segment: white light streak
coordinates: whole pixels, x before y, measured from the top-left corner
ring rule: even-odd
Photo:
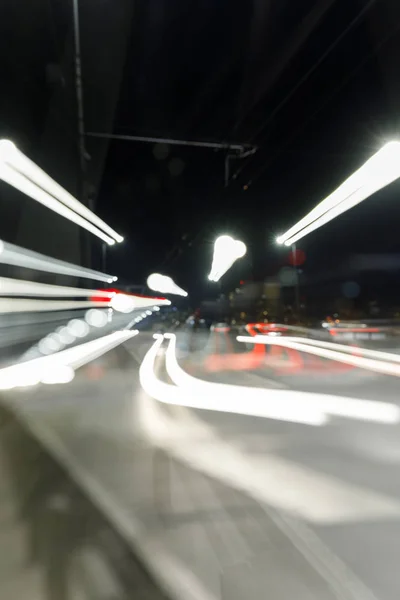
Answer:
[[[0,389],[5,390],[36,385],[41,382],[54,384],[57,383],[67,383],[71,380],[71,369],[75,370],[100,356],[115,347],[138,334],[138,330],[130,331],[124,330],[107,335],[93,341],[87,342],[75,347],[64,350],[53,355],[39,358],[0,369]]]
[[[65,310],[71,310],[83,308],[100,307],[108,306],[108,303],[104,302],[78,301],[49,300],[35,299],[0,299],[0,313],[16,313],[41,312]]]
[[[308,214],[285,233],[277,238],[277,242],[289,246],[305,236],[361,202],[379,190],[396,180],[400,175],[400,142],[394,141],[387,144],[346,180],[332,193],[319,204]]]
[[[157,273],[153,273],[148,277],[147,282],[148,287],[152,290],[158,292],[165,294],[169,294],[180,295],[186,297],[188,296],[187,292],[175,284],[175,282],[170,277]]]
[[[73,319],[67,324],[67,329],[69,333],[77,338],[82,338],[89,334],[89,327],[85,321],[78,319]]]
[[[305,341],[297,342],[291,340],[291,338],[271,338],[268,336],[237,336],[237,340],[241,342],[257,344],[273,344],[294,349],[299,351],[304,352],[353,366],[359,368],[368,370],[387,375],[400,376],[400,364],[370,358],[366,353],[365,356],[351,356],[344,352],[322,347],[318,347],[317,344],[309,344]]]
[[[0,263],[5,264],[42,271],[49,273],[66,275],[110,283],[117,281],[117,277],[82,267],[66,262],[55,259],[0,240]]]
[[[295,401],[283,403],[270,398],[266,391],[261,389],[203,382],[194,378],[190,380],[183,376],[178,375],[179,383],[177,387],[164,383],[157,378],[154,372],[154,364],[161,345],[163,341],[163,336],[154,334],[155,342],[144,358],[139,371],[140,381],[143,388],[150,396],[163,403],[189,407],[198,409],[232,413],[300,423],[317,426],[326,422],[326,416],[316,408],[300,407]],[[171,352],[175,353],[174,344],[167,349],[167,368],[169,376],[176,382],[177,373],[171,364]]]
[[[128,295],[117,293],[111,300],[110,304],[112,308],[118,312],[129,313],[135,310],[136,306],[134,297]]]
[[[105,310],[93,309],[88,310],[85,315],[85,320],[89,325],[93,327],[100,328],[104,326],[108,323],[108,315]]]
[[[48,284],[38,283],[30,281],[13,279],[12,278],[0,277],[0,296],[12,296],[16,295],[20,296],[61,297],[87,297],[94,296],[102,298],[109,298],[116,294],[100,290],[78,288]]]
[[[210,281],[216,282],[227,272],[234,262],[245,255],[247,250],[245,245],[242,241],[234,240],[231,236],[223,235],[217,239],[214,245],[214,251],[212,265],[210,273],[208,277]]]
[[[22,192],[63,217],[71,221],[97,236],[109,245],[114,245],[115,241],[110,237],[54,198],[38,187],[22,175],[5,164],[0,162],[0,178]]]
[[[123,238],[90,210],[82,204],[21,152],[10,140],[0,140],[0,178],[54,211],[90,231],[111,245],[117,242],[122,242]]]
[[[288,340],[292,342],[303,343],[314,346],[338,351],[368,358],[374,358],[383,361],[389,361],[397,363],[400,363],[400,354],[391,353],[373,350],[356,346],[351,346],[332,342],[309,339],[310,338],[292,337],[287,337],[282,341]]]

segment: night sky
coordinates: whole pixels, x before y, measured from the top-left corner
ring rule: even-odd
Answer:
[[[225,280],[228,287],[240,279],[260,279],[276,274],[287,261],[288,251],[273,245],[276,235],[286,230],[391,138],[399,138],[400,77],[398,67],[400,56],[400,6],[391,0],[252,0],[203,0],[194,3],[181,0],[138,0],[135,4],[125,66],[113,133],[229,143],[240,142],[258,145],[258,152],[248,159],[232,161],[230,184],[224,189],[224,151],[117,141],[111,142],[97,199],[97,212],[126,237],[124,244],[109,250],[107,268],[129,283],[142,283],[152,270],[167,273],[198,298],[211,291],[206,279],[211,259],[213,242],[220,232],[240,237],[249,247],[248,257]],[[353,255],[372,253],[400,255],[398,182],[300,242],[306,254],[305,275],[316,284],[347,269]],[[62,31],[65,8],[60,0],[50,0],[58,29]],[[38,44],[37,77],[51,52]],[[386,285],[397,285],[399,268],[384,273]],[[24,105],[16,107],[6,104],[4,110],[26,114],[33,112]],[[113,10],[112,3],[102,0],[95,10]],[[88,115],[93,107],[86,104],[85,110]],[[83,64],[84,79],[90,77]],[[34,123],[35,114],[25,121]],[[315,25],[305,32],[312,19]]]

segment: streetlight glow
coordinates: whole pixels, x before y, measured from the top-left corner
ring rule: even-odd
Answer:
[[[225,235],[218,237],[214,245],[214,252],[211,270],[208,279],[214,282],[218,282],[222,276],[226,273],[236,260],[243,257],[246,253],[247,249],[245,244],[239,240],[235,240],[230,236]]]
[[[276,239],[276,243],[289,246],[363,201],[376,192],[385,187],[400,177],[400,142],[392,140],[368,160],[333,192],[321,202],[309,213],[285,233]]]
[[[148,277],[147,282],[148,287],[152,290],[158,292],[165,294],[169,294],[180,295],[185,297],[189,296],[187,292],[175,284],[175,282],[170,277],[157,273],[153,273]]]
[[[97,216],[62,187],[45,172],[20,151],[12,141],[2,139],[0,143],[0,179],[1,179],[53,211],[91,232],[109,245],[122,242],[124,238],[116,232]]]

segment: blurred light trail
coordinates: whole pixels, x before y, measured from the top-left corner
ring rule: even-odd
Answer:
[[[204,382],[194,378],[187,379],[178,375],[179,383],[177,387],[160,381],[156,376],[154,371],[156,358],[163,342],[163,336],[155,334],[156,340],[142,361],[139,372],[140,382],[146,393],[155,399],[163,403],[211,411],[232,413],[306,424],[316,426],[324,424],[327,418],[318,408],[299,406],[297,401],[282,402],[269,395],[273,390],[266,391],[261,389]],[[167,369],[169,376],[173,379],[172,374],[177,374],[173,367],[169,358]],[[167,350],[167,357],[176,352],[172,337],[171,343]]]
[[[67,383],[72,380],[72,376],[71,369],[75,370],[102,355],[106,352],[138,334],[138,330],[132,331],[125,331],[116,332],[102,337],[93,341],[84,343],[78,346],[61,351],[53,355],[39,358],[0,369],[0,389],[4,390],[8,390],[19,387],[25,387],[39,384],[40,383]]]
[[[184,290],[175,284],[175,282],[170,277],[157,273],[153,273],[148,277],[147,282],[148,287],[152,290],[158,292],[165,294],[181,295],[182,296],[187,297],[188,293]]]
[[[217,238],[214,245],[214,251],[212,264],[210,273],[208,277],[210,281],[218,282],[223,275],[227,272],[234,262],[245,255],[247,250],[244,243],[229,236],[224,235]]]
[[[104,327],[109,321],[109,316],[107,310],[95,309],[89,309],[85,315],[85,320],[90,326],[98,328]]]
[[[114,245],[115,241],[107,235],[67,207],[38,187],[18,172],[14,170],[4,163],[0,163],[0,178],[22,192],[63,217],[73,222],[77,225],[82,227],[104,241],[109,245]]]
[[[122,242],[124,238],[116,232],[63,188],[45,172],[28,158],[9,140],[0,140],[0,178],[56,212],[95,234],[110,245]]]
[[[284,340],[288,340],[292,342],[302,343],[328,349],[337,350],[345,353],[368,358],[375,358],[378,360],[395,362],[396,363],[400,363],[400,354],[397,354],[373,350],[365,348],[325,341],[315,340],[307,338],[295,337],[285,337]]]
[[[166,367],[168,375],[174,383],[186,388],[189,392],[195,384],[206,395],[219,389],[218,399],[216,405],[220,402],[220,397],[226,397],[231,401],[237,397],[237,402],[251,405],[252,395],[256,400],[256,411],[261,401],[264,407],[270,403],[278,405],[283,409],[286,405],[289,410],[292,406],[306,414],[311,410],[321,411],[330,415],[387,423],[396,423],[400,421],[400,408],[393,404],[366,400],[362,400],[326,394],[309,393],[290,390],[263,389],[208,382],[200,380],[186,373],[179,365],[176,358],[176,336],[172,334],[165,334],[166,338],[171,340],[166,352]],[[252,412],[256,416],[267,416],[258,414]],[[230,412],[237,412],[235,409]]]
[[[24,296],[57,297],[88,297],[96,294],[96,296],[108,299],[116,294],[115,292],[111,293],[106,291],[78,288],[33,282],[32,281],[20,280],[10,278],[0,277],[0,296]]]
[[[360,168],[347,179],[333,192],[302,219],[276,240],[278,244],[283,244],[290,246],[308,234],[327,223],[339,215],[355,206],[379,190],[388,185],[400,177],[400,142],[392,141],[387,144],[373,156]]]
[[[54,274],[61,274],[110,283],[117,281],[117,277],[89,269],[56,259],[47,256],[0,240],[0,263],[15,266],[32,269]]]
[[[237,336],[237,341],[247,343],[276,345],[293,349],[304,352],[335,361],[337,361],[360,368],[388,375],[396,376],[400,376],[400,364],[391,363],[384,360],[378,360],[364,356],[351,356],[341,351],[333,350],[307,343],[307,341],[296,342],[291,340],[291,338],[272,338],[268,336],[256,336],[252,337],[246,336]]]
[[[80,301],[43,300],[18,299],[0,299],[0,313],[14,313],[37,312],[74,310],[82,308],[103,307],[104,309],[104,302]]]
[[[118,312],[125,313],[129,313],[139,309],[151,307],[151,311],[147,311],[147,315],[152,313],[155,304],[162,306],[171,304],[171,302],[164,298],[151,298],[143,296],[137,296],[132,294],[118,293],[118,292],[112,296],[110,300],[110,306]],[[146,317],[146,312],[142,316]]]

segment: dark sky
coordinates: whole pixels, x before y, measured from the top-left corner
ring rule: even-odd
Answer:
[[[391,138],[399,138],[400,60],[400,4],[391,0],[172,0],[136,0],[117,112],[114,121],[114,133],[231,143],[240,142],[258,145],[258,151],[252,158],[232,162],[231,175],[238,175],[223,189],[225,150],[219,151],[118,141],[111,142],[97,201],[97,212],[127,237],[123,245],[109,249],[108,270],[118,273],[124,281],[141,284],[154,269],[173,276],[178,283],[199,297],[209,289],[206,279],[216,235],[225,231],[241,238],[249,247],[248,257],[227,276],[227,287],[240,279],[259,279],[275,274],[287,260],[287,252],[273,245],[277,234],[287,229]],[[2,36],[3,54],[14,53],[3,66],[3,77],[12,93],[2,95],[3,132],[13,131],[14,122],[32,129],[39,122],[49,89],[43,87],[45,65],[56,58],[57,46],[65,42],[67,13],[64,0],[47,0],[34,28],[20,16],[18,36],[12,32]],[[348,262],[352,253],[400,253],[398,183],[301,241],[307,257],[304,269],[315,280]],[[23,94],[26,76],[35,79],[36,96]],[[116,10],[111,1],[98,0],[96,11]],[[89,94],[84,108],[89,117],[96,108]],[[90,82],[91,73],[83,61],[84,83]],[[19,78],[14,55],[25,69]],[[90,41],[90,27],[83,28],[82,36]],[[15,104],[19,85],[23,99]],[[20,46],[22,36],[27,36],[26,46]]]
[[[274,273],[287,258],[272,244],[277,233],[288,228],[387,141],[398,134],[399,77],[395,65],[399,57],[399,10],[388,11],[393,3],[378,0],[374,3],[351,0],[333,2],[312,33],[288,59],[287,51],[301,33],[305,17],[322,2],[240,2],[229,0],[212,0],[189,4],[178,0],[156,0],[140,3],[135,15],[114,133],[162,136],[186,139],[250,142],[260,146],[256,156],[231,167],[245,167],[227,189],[223,189],[224,152],[170,147],[164,160],[157,159],[155,146],[122,141],[111,144],[98,210],[128,234],[127,246],[116,251],[115,268],[124,254],[124,275],[142,281],[148,272],[156,269],[168,272],[193,291],[203,287],[216,234],[225,231],[242,237],[249,246],[251,259],[234,276],[261,278]],[[397,185],[309,237],[302,245],[309,257],[307,269],[319,271],[333,258],[338,263],[352,253],[400,251],[395,221],[400,215],[396,205]]]

